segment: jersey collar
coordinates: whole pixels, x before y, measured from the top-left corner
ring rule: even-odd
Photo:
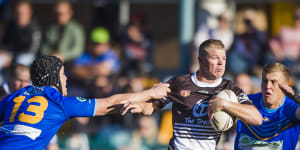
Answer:
[[[263,102],[263,97],[261,94],[260,100],[260,104],[264,111],[268,113],[272,113],[277,111],[280,107],[282,107],[286,100],[286,96],[284,96],[284,98],[282,102],[279,107],[272,109],[270,109],[266,107],[264,107]]]
[[[221,78],[218,79],[217,82],[211,84],[203,82],[201,82],[197,79],[196,72],[191,75],[191,79],[194,84],[199,87],[216,87],[221,84],[221,83],[223,79]]]

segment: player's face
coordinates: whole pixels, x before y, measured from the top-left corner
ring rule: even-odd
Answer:
[[[213,80],[217,79],[223,76],[224,72],[225,72],[226,58],[226,53],[224,49],[212,48],[209,51],[208,49],[208,54],[204,60],[203,58],[203,62],[200,57],[200,61],[199,59],[201,70],[200,68],[200,72],[202,70],[206,75],[208,79]]]
[[[21,71],[17,72],[16,77],[13,79],[12,80],[10,86],[9,84],[11,92],[14,92],[20,89],[29,85],[30,83],[30,75],[29,71],[24,71],[20,72]]]
[[[271,109],[277,108],[281,103],[284,97],[284,93],[282,91],[279,87],[279,83],[283,84],[281,83],[287,82],[282,72],[273,72],[269,73],[263,73],[262,84],[262,90],[264,106]]]
[[[67,96],[67,89],[66,84],[67,78],[64,72],[64,66],[63,66],[60,71],[60,79],[62,90],[62,94],[65,96]]]

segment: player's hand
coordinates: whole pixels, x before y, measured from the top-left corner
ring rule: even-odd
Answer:
[[[151,95],[152,99],[160,99],[166,97],[169,92],[171,92],[171,91],[169,87],[170,85],[167,83],[156,83],[158,84],[154,84],[152,88],[150,89],[151,91]]]
[[[129,109],[133,109],[134,108],[138,109],[136,105],[132,105],[136,103],[142,102],[142,103],[150,99],[160,99],[166,97],[169,92],[171,92],[171,90],[169,88],[169,84],[167,83],[159,83],[154,85],[153,86],[153,87],[147,90],[140,92],[140,94],[145,95],[146,95],[147,98],[141,98],[138,96],[132,96],[126,100],[121,101],[120,104],[124,104],[125,105],[124,112],[125,110],[125,114]],[[130,107],[127,109],[125,108]]]
[[[140,113],[142,112],[142,108],[141,105],[134,103],[128,103],[124,104],[120,111],[121,115],[124,115],[130,110],[131,113]]]
[[[295,93],[291,86],[288,86],[290,85],[283,83],[285,84],[278,84],[280,89],[283,91],[286,96],[290,97],[294,97]]]
[[[210,119],[212,119],[214,115],[214,113],[218,111],[223,110],[225,106],[228,101],[225,100],[217,96],[214,98],[209,100],[208,105],[208,115]]]
[[[145,115],[150,115],[152,114],[154,110],[153,105],[151,102],[145,102],[143,103],[130,103],[124,104],[120,111],[121,115],[124,115],[130,110],[131,113],[143,113]]]

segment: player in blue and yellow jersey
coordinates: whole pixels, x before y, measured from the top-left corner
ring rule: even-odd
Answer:
[[[150,89],[135,93],[121,94],[117,94],[107,98],[99,99],[88,99],[77,97],[67,97],[66,78],[62,61],[54,56],[43,56],[36,59],[30,67],[31,78],[34,86],[28,86],[19,90],[0,101],[0,122],[4,121],[3,125],[0,129],[0,149],[29,150],[39,150],[44,149],[51,139],[63,124],[63,123],[73,117],[88,117],[98,115],[104,115],[117,108],[113,106],[120,104],[124,100],[134,102],[145,101],[152,98],[163,98],[170,91],[167,84],[157,84]]]
[[[257,94],[249,95],[249,97],[257,108],[261,114],[263,118],[263,122],[261,126],[256,126],[250,125],[240,120],[238,121],[237,130],[237,134],[235,142],[235,149],[238,150],[242,149],[251,150],[255,150],[259,149],[268,150],[270,149],[275,150],[290,150],[295,149],[300,131],[300,126],[298,125],[300,122],[300,112],[299,105],[293,100],[285,96],[287,83],[289,82],[290,78],[290,73],[286,66],[279,63],[273,63],[264,67],[262,75],[262,82],[261,86],[262,92]]]

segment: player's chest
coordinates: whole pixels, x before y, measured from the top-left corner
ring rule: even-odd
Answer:
[[[191,89],[193,90],[185,89],[178,89],[174,94],[173,102],[176,104],[180,105],[182,109],[188,110],[192,110],[195,106],[198,107],[207,107],[209,99],[210,100],[213,96],[214,98],[215,93],[209,92],[211,91],[200,89]]]

